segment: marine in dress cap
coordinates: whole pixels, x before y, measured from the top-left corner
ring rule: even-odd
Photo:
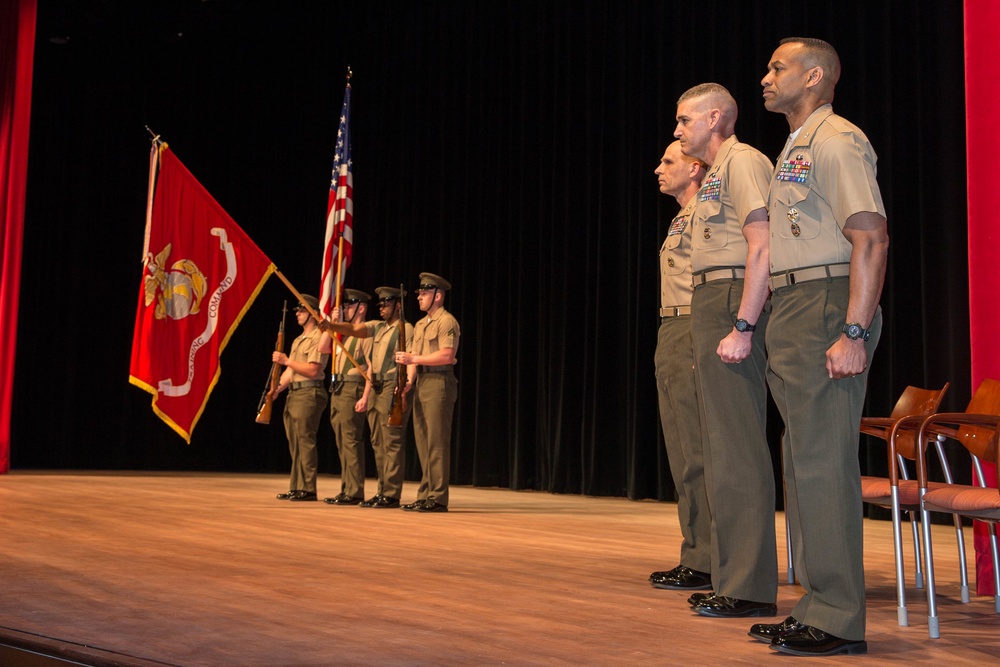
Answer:
[[[319,306],[319,303],[317,298],[311,295],[306,294],[302,294],[300,302],[298,307],[304,309],[303,304],[307,304],[314,310],[318,310]]]
[[[399,299],[401,296],[400,288],[396,287],[382,286],[375,289],[376,294],[379,298],[379,302],[390,299]],[[405,297],[405,290],[401,295]]]
[[[359,290],[349,289],[345,289],[344,292],[343,304],[362,303],[368,303],[371,299],[371,295]]]
[[[426,289],[435,288],[447,291],[451,289],[451,284],[443,278],[435,274],[425,272],[420,274],[420,289]]]

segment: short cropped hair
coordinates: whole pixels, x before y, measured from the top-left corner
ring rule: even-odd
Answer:
[[[838,82],[841,72],[841,66],[839,56],[835,48],[826,41],[814,38],[790,37],[781,40],[780,45],[791,43],[800,44],[804,47],[803,65],[808,68],[818,66],[822,67],[826,76],[830,78],[834,85]]]

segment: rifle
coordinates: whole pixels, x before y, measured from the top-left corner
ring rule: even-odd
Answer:
[[[407,409],[404,391],[407,381],[407,366],[403,364],[397,364],[396,386],[394,392],[387,423],[388,427],[401,427],[403,423],[403,414]],[[397,352],[406,352],[406,335],[404,311],[404,303],[405,292],[402,284],[400,290],[398,322]]]
[[[278,387],[281,373],[281,366],[276,362],[272,362],[272,366],[262,395],[258,407],[255,422],[261,424],[269,424],[271,416],[274,398],[274,393]],[[279,328],[275,350],[282,353],[284,345],[284,335],[285,321],[287,309],[287,301],[283,301],[282,316]]]

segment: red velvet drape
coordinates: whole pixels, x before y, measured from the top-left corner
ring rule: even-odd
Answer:
[[[10,465],[10,428],[19,297],[25,198],[26,189],[33,59],[37,10],[37,0],[0,0],[0,130],[0,473],[8,473]]]
[[[965,0],[965,58],[969,272],[972,390],[976,389],[984,378],[1000,379],[1000,272],[997,268],[997,256],[1000,249],[1000,211],[996,207],[993,194],[1000,179],[1000,130],[996,123],[996,114],[1000,104],[1000,90],[996,85],[1000,71],[1000,3],[995,0]],[[977,592],[982,595],[993,595],[992,565],[985,526],[977,522],[975,526],[975,543],[977,559]],[[991,465],[986,477],[992,477],[993,487],[997,484],[996,471]]]

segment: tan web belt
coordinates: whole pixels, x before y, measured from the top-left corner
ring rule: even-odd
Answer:
[[[744,278],[745,272],[745,268],[741,266],[739,267],[728,267],[708,269],[703,271],[697,272],[692,276],[692,286],[694,287],[718,280],[735,280]]]
[[[691,306],[673,306],[675,307],[661,308],[659,310],[660,319],[682,316],[691,314]]]
[[[801,283],[818,280],[825,280],[849,275],[850,263],[839,263],[835,264],[822,265],[789,270],[770,275],[769,283],[771,291]]]

